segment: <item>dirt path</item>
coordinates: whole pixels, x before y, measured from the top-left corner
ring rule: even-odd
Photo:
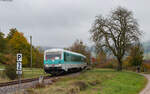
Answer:
[[[144,76],[148,79],[148,82],[146,86],[140,93],[141,94],[150,94],[150,74],[141,74]]]

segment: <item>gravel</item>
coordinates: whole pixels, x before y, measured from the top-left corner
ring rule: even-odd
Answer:
[[[2,87],[0,87],[0,94],[11,94],[16,92],[20,90],[21,90],[21,91],[26,89],[29,88],[34,88],[36,85],[37,84],[39,83],[38,79],[37,81],[27,82],[29,83],[22,83],[19,87],[18,83],[17,85],[13,85]],[[53,81],[51,77],[50,79],[45,79],[44,82],[45,85],[52,84]],[[57,79],[59,78],[54,78]]]
[[[17,83],[17,85],[12,85],[8,86],[0,87],[0,94],[13,94],[19,91],[20,89],[20,91],[24,91],[24,93],[26,89],[31,88],[35,88],[36,85],[39,84],[39,80],[35,80],[37,81],[34,81],[26,83],[21,83],[20,87]],[[81,73],[72,73],[74,74],[70,74],[65,76],[55,77],[53,77],[49,79],[44,79],[44,83],[43,81],[44,85],[49,85],[56,81],[57,80],[64,77],[68,76],[75,77],[73,76],[77,76]],[[26,94],[25,92],[24,94]]]

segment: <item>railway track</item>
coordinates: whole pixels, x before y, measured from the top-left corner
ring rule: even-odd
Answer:
[[[26,89],[29,88],[36,88],[36,85],[40,84],[39,83],[39,78],[37,77],[38,78],[25,79],[21,80],[21,85],[20,86],[18,85],[19,81],[18,80],[7,82],[0,83],[0,94],[9,94],[14,93],[20,90],[23,90],[23,92],[26,92]],[[74,73],[62,75],[56,76],[43,76],[43,80],[42,84],[46,85],[50,85],[54,83],[58,80],[62,78],[72,76],[70,77],[75,76],[77,76],[81,73],[77,72],[79,73]]]
[[[72,73],[74,74],[70,73],[72,74],[68,74],[56,76],[43,76],[43,80],[50,79],[51,79],[52,82],[54,82],[58,79],[62,77],[72,75],[77,73]],[[19,84],[19,81],[17,80],[13,81],[5,82],[0,83],[0,88],[3,87],[8,86],[15,85]],[[21,83],[26,83],[36,81],[40,80],[39,79],[39,77],[35,78],[23,79],[22,78]]]
[[[13,81],[12,81],[0,83],[0,87],[8,86],[11,85],[15,85],[19,83],[19,81],[17,80]],[[39,80],[38,76],[37,78],[23,79],[22,78],[21,83],[26,83]],[[44,76],[44,79],[48,79],[53,78],[52,76]]]

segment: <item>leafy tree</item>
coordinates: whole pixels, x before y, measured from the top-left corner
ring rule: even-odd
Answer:
[[[43,55],[44,57],[43,53],[39,52],[38,48],[34,48],[33,57],[34,57],[33,60],[34,64],[33,62],[33,66],[35,66],[39,68],[43,68],[43,57],[44,59]]]
[[[143,57],[144,51],[144,49],[143,49],[141,44],[136,44],[138,45],[134,45],[131,49],[129,56],[130,58],[129,59],[129,63],[133,66],[141,66],[141,65],[143,61],[143,59],[144,55]]]
[[[16,56],[14,56],[14,55],[10,53],[11,54],[5,54],[4,57],[5,62],[3,64],[11,65],[12,63],[12,65],[15,64],[16,66]]]
[[[16,57],[14,55],[10,54],[5,54],[7,55],[4,55],[6,60],[4,61],[6,61],[5,64],[7,64],[5,69],[4,72],[5,75],[12,80],[13,80],[17,77],[16,70]]]
[[[0,63],[3,63],[4,64],[6,60],[5,56],[4,55],[6,51],[6,38],[5,40],[4,35],[1,31],[0,33]]]
[[[24,67],[30,67],[30,59],[31,61],[30,52],[30,48],[31,46],[24,35],[22,34],[24,33],[18,32],[19,31],[15,28],[16,29],[12,29],[14,28],[10,29],[10,32],[7,37],[8,44],[8,48],[11,50],[9,52],[13,54],[15,57],[16,55],[16,54],[20,52],[21,53],[23,54],[23,60],[22,62]],[[38,49],[33,46],[32,45],[32,50],[33,48],[32,53],[33,53],[32,58],[32,62],[33,60],[32,65],[34,67],[42,67],[43,61],[43,55]]]
[[[9,48],[11,53],[14,55],[16,55],[18,53],[22,53],[23,55],[23,62],[22,60],[23,66],[27,66],[29,62],[28,62],[30,58],[29,59],[30,53],[30,45],[27,40],[24,36],[23,33],[18,32],[15,28],[15,30],[11,29],[13,31],[9,31],[11,32],[7,35],[11,35],[11,37],[9,36],[7,36],[8,40],[8,48]]]
[[[109,16],[105,17],[101,16],[96,16],[95,22],[94,23],[90,31],[91,35],[91,38],[95,44],[97,48],[97,50],[109,50],[116,58],[118,62],[118,66],[117,70],[120,71],[122,70],[122,59],[124,58],[125,54],[131,46],[134,43],[138,41],[139,41],[139,37],[141,34],[140,30],[139,30],[137,21],[136,20],[133,16],[132,12],[124,8],[120,7],[117,8],[111,12]]]
[[[30,66],[30,46],[31,46],[27,40],[23,33],[19,32],[16,28],[12,28],[9,33],[5,39],[4,36],[4,35],[1,31],[0,34],[0,63],[8,65],[14,64],[15,66],[14,61],[16,64],[16,54],[18,53],[22,53],[23,55],[23,62],[22,60],[23,66],[28,67]],[[40,52],[38,48],[36,48],[33,46],[32,45],[33,51],[32,49],[33,57],[32,56],[33,63],[33,67],[42,67],[43,63],[43,56],[42,52]]]
[[[83,43],[81,40],[76,40],[71,47],[70,47],[66,49],[74,52],[80,53],[86,56],[87,58],[86,59],[88,60],[86,60],[88,64],[90,63],[91,55],[90,51],[87,50],[87,46],[84,44]]]
[[[24,36],[23,33],[17,32],[15,32],[12,37],[9,41],[8,44],[11,46],[12,52],[16,53],[15,54],[21,51],[24,52],[27,48],[27,50],[30,49],[30,46],[27,40]]]
[[[11,28],[9,34],[7,36],[8,41],[9,39],[13,39],[12,38],[16,32],[17,32],[19,31],[15,28]]]
[[[1,31],[0,33],[0,53],[4,53],[5,51],[6,44],[5,41],[4,35]]]
[[[4,71],[5,75],[10,79],[13,80],[17,78],[16,69],[16,65],[14,64],[10,64],[12,65],[7,65]]]
[[[0,63],[5,64],[6,63],[6,59],[3,53],[0,53]]]

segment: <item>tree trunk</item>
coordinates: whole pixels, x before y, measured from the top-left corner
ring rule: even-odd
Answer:
[[[117,71],[122,71],[122,60],[118,59],[118,64]]]

